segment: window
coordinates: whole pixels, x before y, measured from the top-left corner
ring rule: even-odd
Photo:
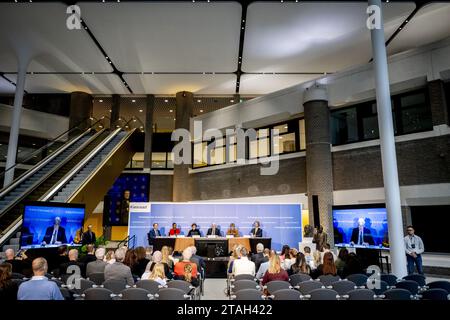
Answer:
[[[305,121],[306,120],[302,119],[300,120],[299,121],[299,137],[300,135],[299,144],[300,142],[299,146],[300,150],[305,150],[306,148],[306,136]]]
[[[433,126],[432,123],[431,111],[429,105],[426,92],[424,91],[420,91],[418,92],[405,94],[397,97],[394,102],[397,117],[396,118],[398,126],[401,130],[398,134],[405,134],[423,131],[427,130],[431,130]]]
[[[358,130],[358,123],[357,118],[356,107],[353,107],[344,109],[331,112],[331,128],[332,144],[336,145],[342,144],[359,141]]]
[[[166,167],[166,153],[158,152],[152,152],[152,159],[151,168],[154,169],[165,169]]]

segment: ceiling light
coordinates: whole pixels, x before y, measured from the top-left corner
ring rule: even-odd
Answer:
[[[234,100],[232,99],[229,101],[232,103],[234,103]]]
[[[103,128],[103,126],[101,125],[97,126],[100,128]]]
[[[174,111],[171,109],[168,111],[172,113]]]
[[[288,129],[288,128],[287,124],[285,127],[284,125],[284,129]]]
[[[164,102],[167,103],[168,103],[168,99],[165,99]]]
[[[134,119],[133,118],[133,122],[136,122],[138,120]]]
[[[112,111],[110,108],[109,112],[111,113]]]
[[[98,101],[101,103],[104,101],[101,99]]]
[[[201,103],[201,99],[198,99],[197,102],[200,103]]]
[[[94,120],[93,117],[88,118],[91,120]]]
[[[37,144],[35,143],[31,144],[34,146]],[[0,143],[0,145],[1,145],[1,144]]]
[[[140,109],[139,112],[143,112],[143,109]]]
[[[200,109],[200,113],[203,113],[203,109]]]
[[[134,99],[131,100],[133,104],[134,103],[137,101]]]
[[[176,118],[172,119],[175,121],[176,121]]]

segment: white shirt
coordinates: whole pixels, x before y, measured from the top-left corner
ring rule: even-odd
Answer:
[[[249,260],[248,257],[242,257],[239,259],[234,260],[233,265],[233,273],[234,275],[245,274],[255,275],[255,263]]]
[[[290,269],[292,265],[293,264],[294,264],[296,259],[294,258],[292,259],[284,259],[282,263],[281,264],[282,269],[286,270],[286,271]]]
[[[407,235],[404,239],[405,248],[406,254],[410,254],[410,253],[414,252],[417,254],[422,254],[424,251],[424,246],[423,242],[421,238],[415,235],[411,236]]]

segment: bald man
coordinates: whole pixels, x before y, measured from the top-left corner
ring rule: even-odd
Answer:
[[[15,259],[15,253],[13,249],[7,249],[5,252],[6,259],[5,262],[10,263],[12,266],[12,272],[15,273],[23,273],[23,265],[21,260]]]
[[[17,296],[18,300],[64,300],[64,299],[56,283],[48,279],[45,275],[48,269],[48,265],[46,259],[42,258],[35,258],[32,263],[32,267],[34,276],[28,281],[22,283],[19,288]]]

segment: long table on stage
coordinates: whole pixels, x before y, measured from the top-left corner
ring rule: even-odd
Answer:
[[[164,246],[169,246],[175,249],[174,251],[182,252],[186,248],[190,246],[195,246],[198,248],[197,242],[207,242],[214,243],[227,242],[228,246],[227,251],[231,251],[235,245],[241,245],[245,247],[248,251],[252,252],[256,252],[256,245],[261,242],[264,246],[264,248],[271,248],[271,238],[241,237],[226,238],[224,237],[213,237],[215,238],[205,237],[196,238],[190,237],[156,237],[154,240],[153,250],[160,250]]]

